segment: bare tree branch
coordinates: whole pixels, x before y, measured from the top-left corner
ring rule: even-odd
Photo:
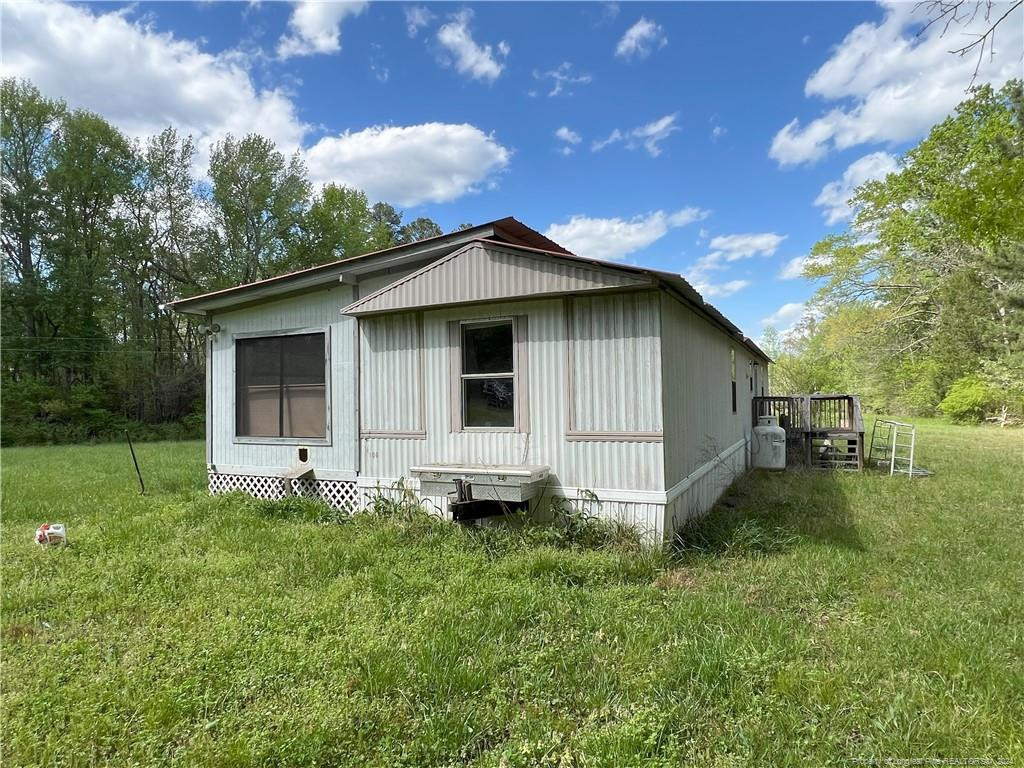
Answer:
[[[988,26],[983,33],[973,35],[973,41],[959,48],[951,50],[950,53],[963,57],[976,50],[978,57],[968,90],[975,84],[984,59],[985,51],[988,50],[990,60],[994,55],[995,32],[997,28],[1007,17],[1024,4],[1024,0],[1017,0],[1009,5],[1006,11],[993,20],[993,11],[997,10],[994,0],[922,0],[915,5],[915,9],[924,8],[929,20],[918,33],[918,38],[934,25],[942,23],[943,28],[940,36],[945,36],[952,25],[971,24],[981,11]]]

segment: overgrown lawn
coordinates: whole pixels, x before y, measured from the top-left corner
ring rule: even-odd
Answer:
[[[848,765],[856,758],[980,758],[1024,760],[1024,432],[921,423],[918,460],[937,474],[926,479],[792,473],[747,477],[669,553],[637,552],[626,536],[581,538],[546,529],[473,531],[415,516],[364,515],[345,520],[316,505],[257,503],[239,496],[207,497],[201,443],[147,444],[137,447],[149,494],[140,497],[127,449],[116,445],[3,450],[2,756],[4,765],[456,765],[509,766]],[[72,544],[66,549],[40,549],[31,538],[43,521],[67,523]]]

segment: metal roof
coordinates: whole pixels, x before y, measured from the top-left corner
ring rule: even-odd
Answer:
[[[296,293],[341,279],[348,274],[355,275],[444,257],[474,242],[501,246],[506,249],[564,259],[601,268],[650,277],[673,296],[723,330],[756,355],[768,362],[772,361],[758,346],[716,308],[707,302],[680,274],[578,256],[512,217],[507,217],[470,228],[329,263],[242,285],[169,302],[168,306],[179,312],[203,315],[209,311],[253,303]],[[386,288],[362,299],[359,304],[387,290]]]
[[[553,253],[572,254],[568,250],[512,217],[508,217],[465,229],[299,270],[257,281],[168,302],[166,306],[183,313],[198,314],[297,292],[313,287],[337,281],[340,275],[350,272],[355,274],[379,266],[383,268],[402,261],[412,261],[443,255],[474,239],[487,238],[518,245],[537,247]]]
[[[706,318],[757,356],[769,362],[770,358],[748,337],[718,310],[710,304],[679,274],[658,270],[577,256],[564,250],[555,252],[480,238],[451,254],[444,260],[452,262],[461,254],[477,244],[496,247],[503,251],[521,252],[525,255],[537,255],[551,259],[589,266],[603,270],[631,274],[636,277],[648,278],[651,284],[665,288],[669,294]],[[359,315],[403,310],[409,308],[404,305],[387,306],[380,300],[396,289],[422,279],[433,271],[437,263],[432,263],[405,278],[364,297],[341,310],[343,314]],[[503,296],[494,295],[472,300],[493,300],[523,298],[506,292]],[[457,301],[453,303],[471,303],[468,301]],[[633,287],[639,286],[642,282],[635,282]],[[555,293],[565,292],[558,288]]]

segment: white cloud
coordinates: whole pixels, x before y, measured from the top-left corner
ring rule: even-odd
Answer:
[[[425,6],[405,6],[404,11],[408,36],[414,39],[418,34],[419,30],[429,25],[434,18],[434,14]]]
[[[836,107],[805,125],[795,118],[782,128],[773,139],[769,155],[782,166],[814,162],[830,152],[866,143],[909,141],[923,135],[961,102],[978,65],[977,83],[1001,84],[1011,77],[1020,77],[1024,32],[1024,9],[1017,7],[1000,26],[991,58],[986,50],[984,57],[952,55],[949,51],[983,32],[988,23],[981,12],[952,27],[943,38],[944,24],[937,24],[918,34],[927,12],[926,4],[888,2],[884,19],[877,23],[866,23],[856,26],[836,48],[831,57],[805,83],[805,95],[832,101],[850,101],[847,105]],[[993,14],[1005,12],[1010,6],[996,5]]]
[[[730,262],[759,255],[764,256],[772,256],[787,236],[774,233],[758,233],[756,234],[740,234],[717,236],[711,239],[709,246],[713,252],[708,255],[716,260],[722,260]]]
[[[786,166],[817,161],[827,153],[827,142],[833,134],[831,122],[840,111],[836,110],[827,116],[814,121],[805,128],[801,128],[799,119],[795,118],[780,130],[773,139],[769,155],[782,166]]]
[[[684,226],[707,217],[710,212],[694,207],[687,207],[674,212],[656,211],[626,220],[621,218],[593,218],[575,214],[566,224],[552,224],[544,234],[580,256],[603,260],[619,260],[634,252],[650,245],[665,236],[670,229]]]
[[[460,74],[468,74],[471,78],[485,80],[492,82],[502,73],[504,66],[503,62],[510,52],[510,46],[503,40],[497,44],[497,57],[491,45],[480,45],[473,38],[468,24],[472,18],[472,13],[468,8],[456,14],[451,21],[443,25],[437,32],[437,39],[451,55],[454,66]]]
[[[388,82],[390,75],[390,69],[382,61],[382,53],[383,47],[377,43],[371,43],[371,53],[369,59],[369,66],[371,71],[379,82],[384,83]]]
[[[612,144],[623,142],[628,149],[635,149],[642,145],[651,157],[657,157],[661,152],[660,143],[673,133],[682,130],[675,124],[679,113],[675,113],[663,117],[649,123],[624,132],[618,129],[613,130],[606,139],[594,141],[591,147],[592,151],[599,151]]]
[[[727,129],[720,125],[714,125],[711,132],[712,141],[716,141],[727,133]]]
[[[642,16],[635,24],[626,31],[616,46],[615,55],[626,59],[637,58],[643,59],[650,55],[653,49],[664,47],[668,41],[661,26]]]
[[[801,324],[808,320],[819,320],[824,316],[819,306],[802,302],[790,302],[782,304],[773,314],[760,320],[761,329],[769,327],[775,328],[784,342],[792,342],[806,331],[806,328],[801,328]]]
[[[428,202],[444,203],[493,184],[496,175],[508,165],[511,152],[490,135],[469,124],[429,123],[402,127],[378,126],[321,139],[304,154],[313,182],[335,181],[362,189],[373,199],[386,200],[405,206],[413,206]]]
[[[885,152],[876,152],[867,155],[853,162],[844,172],[841,179],[826,184],[814,202],[815,206],[822,207],[827,224],[832,225],[850,218],[854,212],[848,202],[857,188],[868,181],[883,179],[887,175],[898,170],[898,163],[895,157]]]
[[[792,279],[797,279],[802,277],[804,267],[808,260],[807,256],[798,256],[789,260],[780,271],[778,277],[785,280]]]
[[[805,35],[801,38],[801,42],[804,46],[805,45],[811,40],[811,36],[809,35]]]
[[[590,83],[592,79],[589,74],[572,75],[572,66],[571,62],[563,62],[555,69],[545,72],[533,71],[533,77],[538,80],[550,79],[553,84],[548,96],[552,97],[564,92],[572,93],[566,90],[567,86]]]
[[[574,151],[574,146],[579,144],[582,140],[581,136],[567,126],[562,126],[555,131],[555,136],[564,143],[559,150],[562,155],[571,155]]]
[[[300,151],[311,128],[299,119],[291,95],[280,89],[257,89],[248,70],[246,59],[235,53],[213,55],[203,52],[196,43],[158,32],[121,10],[98,14],[83,6],[54,3],[17,3],[3,8],[2,75],[28,78],[48,96],[65,99],[70,105],[97,111],[131,137],[146,138],[170,125],[195,137],[200,153],[195,171],[202,174],[210,147],[229,133],[239,136],[256,131],[270,139],[285,153]],[[365,190],[371,197],[411,206],[425,201],[446,202],[489,185],[508,164],[512,153],[492,136],[471,125],[429,124],[400,127],[375,127],[321,139],[304,153],[312,181],[348,183]],[[111,51],[119,52],[118,66],[111,67]]]
[[[750,285],[749,281],[739,279],[717,282],[716,279],[731,263],[756,256],[768,257],[774,254],[786,236],[770,233],[719,235],[709,241],[710,252],[699,259],[682,274],[697,291],[706,297],[722,297],[731,295]]]
[[[771,315],[761,320],[761,326],[771,326],[777,328],[795,324],[803,315],[806,308],[804,302],[793,302],[783,304]]]
[[[298,149],[310,128],[299,119],[291,96],[281,88],[258,89],[248,71],[246,59],[236,52],[207,54],[194,42],[180,39],[169,33],[159,33],[143,22],[132,20],[130,8],[98,14],[86,6],[57,3],[15,3],[3,5],[2,75],[28,78],[48,96],[66,100],[69,104],[98,112],[130,136],[138,138],[154,135],[169,125],[195,137],[199,151],[197,172],[205,170],[205,159],[213,143],[230,132],[238,137],[256,130],[273,141],[286,153]]]
[[[582,140],[580,135],[566,126],[563,126],[555,131],[555,136],[561,140],[571,144],[579,144]]]
[[[360,15],[368,7],[368,2],[324,2],[320,0],[304,0],[294,5],[288,24],[289,33],[281,37],[277,50],[278,56],[282,59],[298,56],[335,53],[341,50],[341,23],[345,17]]]
[[[705,281],[690,281],[694,288],[705,298],[720,298],[730,296],[744,289],[750,285],[750,281],[744,280],[734,280],[721,283],[713,283]]]

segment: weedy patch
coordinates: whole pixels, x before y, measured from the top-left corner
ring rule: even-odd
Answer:
[[[391,488],[365,512],[350,515],[301,497],[266,503],[236,494],[208,496],[201,443],[139,445],[149,495],[139,496],[128,457],[119,445],[3,450],[2,656],[0,763],[21,766],[456,766],[530,768],[537,766],[849,765],[855,760],[968,756],[1024,762],[1019,713],[1024,681],[1015,671],[1024,655],[1024,584],[1017,563],[1024,561],[1019,511],[1024,505],[1018,432],[921,423],[921,461],[937,472],[925,482],[876,475],[764,474],[745,478],[727,493],[734,506],[721,505],[689,526],[672,549],[644,548],[635,531],[587,516],[586,505],[572,505],[545,522],[469,527],[446,523]],[[40,550],[30,535],[46,518],[67,522],[75,543],[65,551]]]
[[[32,638],[40,634],[40,628],[34,625],[28,624],[11,624],[3,627],[2,631],[0,631],[0,636],[7,640],[18,641],[28,638]]]
[[[663,590],[694,589],[699,586],[699,581],[697,577],[691,570],[684,568],[673,568],[659,573],[654,582],[654,586]]]

